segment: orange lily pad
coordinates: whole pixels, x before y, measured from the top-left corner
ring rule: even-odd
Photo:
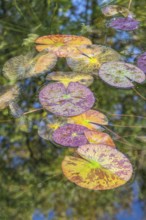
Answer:
[[[49,74],[48,74],[47,78],[45,79],[50,80],[56,81],[62,83],[66,86],[68,86],[70,82],[77,82],[86,86],[90,86],[93,82],[93,77],[91,75],[83,73],[67,72],[53,72]]]
[[[79,186],[84,188],[96,190],[106,190],[116,188],[123,185],[128,181],[129,181],[132,175],[133,171],[132,165],[131,164],[128,158],[122,153],[116,149],[109,146],[100,144],[98,145],[89,144],[80,147],[77,149],[77,153],[82,157],[80,159],[79,157],[67,156],[65,157],[62,163],[62,169],[65,176],[72,182],[73,182]]]
[[[68,119],[68,123],[78,124],[86,127],[91,130],[95,130],[99,128],[99,125],[106,125],[108,124],[108,120],[106,116],[102,113],[98,111],[94,110],[90,110],[86,111],[86,112],[79,115],[73,117],[69,117]]]
[[[115,144],[110,136],[106,133],[98,131],[96,131],[86,130],[88,131],[84,131],[84,133],[87,139],[90,144],[103,144],[113,147],[115,147]]]
[[[55,53],[58,57],[65,57],[69,55],[67,54],[74,53],[72,52],[76,51],[76,46],[82,45],[85,44],[92,44],[92,42],[87,38],[82,36],[68,35],[46,35],[48,36],[43,36],[36,39],[35,44],[36,42],[36,50],[40,51],[45,50],[49,52]]]
[[[53,54],[42,52],[34,57],[33,55],[34,54],[30,52],[29,54],[17,56],[10,59],[4,64],[3,70],[3,74],[7,79],[12,80],[20,80],[26,78],[32,77],[36,77],[41,74],[45,73],[49,71],[55,66],[57,61],[57,57]]]
[[[70,68],[75,72],[91,73],[97,75],[98,75],[98,71],[101,65],[106,62],[115,61],[121,60],[121,55],[120,57],[119,53],[112,49],[112,48],[100,45],[84,45],[77,47],[78,51],[79,52],[75,54],[77,55],[71,54],[69,56],[68,58],[67,56],[67,63]]]

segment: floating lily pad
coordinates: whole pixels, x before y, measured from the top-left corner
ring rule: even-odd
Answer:
[[[18,96],[19,96],[20,90],[18,86],[16,85],[14,86],[8,85],[4,86],[1,86],[0,89],[0,109],[3,109],[9,106],[9,104],[17,100]]]
[[[87,139],[90,144],[102,144],[107,145],[113,147],[115,147],[115,145],[111,137],[107,134],[103,132],[98,131],[94,131],[88,130],[89,131],[85,131],[84,133]]]
[[[119,17],[120,18],[115,18],[111,21],[109,26],[117,30],[132,31],[139,28],[139,22],[136,20],[132,18],[128,17],[127,18]]]
[[[67,123],[65,118],[54,116],[56,115],[49,114],[45,119],[41,120],[38,126],[38,132],[39,136],[43,138],[44,139],[52,141],[53,140],[52,137],[53,132],[61,126]]]
[[[79,47],[78,48],[78,53],[75,54],[77,55],[71,54],[67,59],[67,63],[70,68],[74,71],[76,72],[91,73],[97,75],[98,75],[98,71],[101,65],[106,62],[113,61],[118,61],[122,59],[120,55],[114,50],[108,47],[99,45],[83,45]]]
[[[22,55],[14,57],[7,61],[4,65],[3,70],[3,74],[7,79],[12,80],[20,80],[25,78],[34,77],[47,72],[53,68],[56,64],[57,60],[57,57],[53,54],[42,52],[34,57],[32,52],[25,55]]]
[[[93,145],[90,144],[79,147],[77,150],[77,152],[82,158],[67,156],[64,159],[62,163],[62,167],[64,175],[72,182],[73,182],[81,187],[82,187],[95,190],[103,190],[112,189],[120,186],[125,184],[131,177],[133,171],[132,166],[128,158],[123,154],[114,148],[109,147],[111,146],[101,145],[103,144],[97,145]]]
[[[109,62],[102,65],[99,71],[99,74],[100,78],[110,85],[113,86],[121,88],[129,88],[134,87],[134,86],[133,82],[140,83],[142,83],[145,79],[145,75],[142,70],[141,70],[135,66],[134,65],[122,62]]]
[[[95,101],[94,95],[93,94],[88,88],[84,86],[79,83],[75,83],[71,82],[67,88],[61,83],[53,83],[49,84],[42,89],[39,94],[39,99],[43,107],[47,110],[57,115],[69,117],[70,116],[74,116],[82,113],[90,109],[93,105]]]
[[[87,140],[84,134],[84,131],[89,130],[85,127],[80,125],[71,124],[67,124],[63,126],[62,126],[54,131],[53,136],[52,136],[54,141],[58,144],[63,145],[61,146],[72,147],[78,147],[87,143]]]
[[[36,44],[36,49],[39,51],[45,50],[49,52],[53,52],[55,54],[59,57],[65,57],[69,55],[67,54],[74,53],[72,52],[76,51],[76,46],[86,44],[92,44],[92,43],[89,39],[82,36],[66,35],[49,35],[47,36],[43,36],[38,38],[35,42],[37,45]]]
[[[57,81],[63,83],[66,87],[71,82],[79,82],[79,83],[84,85],[86,86],[90,86],[93,82],[93,77],[91,75],[83,73],[67,72],[53,72],[49,74],[48,75],[46,79],[49,80]]]
[[[109,5],[104,7],[101,9],[101,10],[104,15],[108,17],[118,15],[116,14],[121,14],[126,17],[128,16],[132,17],[135,16],[131,13],[133,12],[131,12],[125,7],[117,5]]]
[[[146,73],[146,52],[144,53],[138,57],[137,64],[138,67],[145,73]]]
[[[93,110],[89,110],[84,113],[73,117],[68,118],[68,123],[78,124],[86,127],[91,130],[95,130],[101,127],[98,126],[100,125],[106,125],[108,124],[108,120],[106,116],[102,113],[98,111]]]

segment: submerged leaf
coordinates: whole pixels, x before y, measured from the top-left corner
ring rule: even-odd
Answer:
[[[89,144],[79,147],[77,150],[77,152],[82,158],[67,156],[64,159],[62,163],[62,167],[64,175],[71,181],[80,186],[86,188],[96,190],[103,190],[112,189],[120,186],[124,184],[131,178],[133,170],[130,162],[126,156],[117,150],[109,146],[100,144],[98,145]]]
[[[117,61],[122,59],[120,55],[114,50],[108,47],[99,45],[85,45],[78,47],[78,53],[71,55],[67,58],[67,63],[70,68],[74,71],[76,72],[91,73],[97,75],[98,75],[98,71],[101,65],[106,62],[113,61]]]
[[[139,22],[136,20],[132,18],[128,17],[127,18],[119,17],[120,18],[116,18],[111,21],[109,26],[117,30],[132,31],[139,28]]]
[[[56,64],[57,60],[57,58],[54,54],[50,54],[45,52],[43,52],[39,54],[34,57],[33,55],[34,54],[30,52],[29,54],[17,56],[12,58],[5,63],[3,69],[3,74],[7,79],[12,80],[20,80],[25,78],[34,77],[47,72],[53,68]]]
[[[55,54],[59,57],[65,57],[72,53],[76,51],[76,46],[86,44],[92,44],[92,43],[89,39],[82,36],[66,35],[49,35],[47,36],[43,36],[38,38],[35,42],[37,45],[36,44],[36,49],[39,51],[45,50],[46,51],[51,52]]]
[[[145,75],[142,70],[131,64],[122,62],[109,62],[102,65],[99,71],[99,74],[100,78],[110,85],[121,88],[129,88],[134,87],[134,86],[133,82],[142,83],[145,79]]]
[[[74,116],[82,113],[86,111],[92,107],[95,101],[94,95],[93,94],[88,88],[84,86],[79,83],[75,83],[71,82],[67,88],[61,83],[53,83],[49,84],[42,89],[39,94],[39,99],[43,107],[54,114],[67,117],[70,116]]]
[[[80,125],[71,124],[67,124],[63,126],[54,131],[53,136],[53,140],[58,144],[63,145],[61,146],[72,147],[77,147],[83,145],[87,143],[87,140],[84,134],[84,131],[89,130],[85,127]]]
[[[38,126],[38,133],[41,138],[52,141],[52,136],[53,132],[61,126],[67,123],[65,118],[59,117],[54,116],[56,115],[49,114],[45,119],[41,120]]]
[[[13,101],[11,102],[10,102],[9,106],[11,113],[13,117],[17,118],[21,117],[24,113],[24,112],[21,108],[17,103],[18,102]]]
[[[121,14],[126,17],[130,16],[131,17],[135,16],[131,13],[133,12],[131,12],[125,7],[117,5],[109,5],[104,7],[101,9],[101,10],[104,15],[108,17],[109,15],[109,17],[112,16],[119,14]]]
[[[144,53],[138,57],[137,62],[137,66],[145,73],[146,73],[146,52]]]
[[[98,111],[93,110],[89,110],[84,113],[73,117],[68,118],[68,123],[72,123],[82,125],[86,127],[91,130],[95,130],[99,128],[101,128],[97,125],[106,125],[108,124],[108,120],[106,116],[102,113]]]
[[[19,87],[16,85],[14,86],[8,85],[4,86],[1,86],[0,89],[0,109],[4,109],[4,108],[8,107],[11,102],[16,101],[17,97],[18,98],[20,91]]]
[[[57,81],[64,84],[66,87],[71,82],[78,82],[86,86],[90,86],[93,82],[93,77],[91,75],[82,73],[68,72],[53,72],[49,74],[48,75],[46,79],[49,80]]]

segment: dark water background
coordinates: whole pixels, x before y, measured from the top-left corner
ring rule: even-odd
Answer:
[[[127,184],[117,189],[105,191],[94,191],[81,188],[68,181],[63,175],[61,169],[61,162],[66,154],[71,154],[70,150],[57,148],[48,141],[46,141],[39,137],[37,133],[37,128],[39,121],[47,115],[46,111],[40,111],[26,115],[26,125],[24,126],[21,120],[13,118],[8,109],[0,112],[0,220],[66,220],[70,219],[75,220],[146,220],[146,124],[146,103],[132,90],[127,90],[112,88],[100,80],[96,80],[91,88],[96,97],[96,103],[94,109],[101,110],[108,116],[110,123],[109,128],[111,129],[127,140],[127,144],[123,144],[121,140],[112,135],[115,140],[117,147],[124,153],[128,155],[134,167],[134,174],[132,180]],[[36,34],[40,36],[54,33],[82,35],[89,37],[95,43],[109,46],[115,49],[126,57],[126,61],[134,63],[138,54],[146,51],[146,0],[139,1],[133,0],[131,9],[140,23],[140,28],[133,32],[116,31],[107,27],[108,19],[103,16],[98,3],[107,2],[111,1],[83,0],[13,0],[0,0],[0,50],[1,54],[0,59],[1,70],[3,65],[9,58],[25,53],[33,48],[29,34]],[[45,76],[23,80],[19,83],[21,86],[21,96],[19,100],[19,105],[26,111],[40,107],[38,100],[38,92],[45,82]],[[63,59],[58,64],[55,70],[68,70]],[[138,85],[137,90],[146,97],[146,85]],[[0,85],[8,84],[8,81],[0,74]],[[114,1],[124,6],[128,7],[128,0]],[[111,114],[127,114],[133,116],[115,116]],[[143,116],[144,118],[134,116]]]

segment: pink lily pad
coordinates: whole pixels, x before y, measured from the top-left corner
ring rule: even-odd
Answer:
[[[70,82],[67,88],[61,83],[53,83],[49,84],[42,89],[39,94],[39,99],[43,107],[47,110],[51,112],[56,115],[65,116],[67,117],[72,116],[78,115],[90,109],[93,105],[95,101],[95,99],[93,94],[90,89],[85,86],[80,84],[81,83],[76,83]]]
[[[132,31],[136,29],[138,29],[139,25],[139,22],[138,21],[134,19],[129,17],[125,18],[121,17],[117,17],[119,18],[116,18],[111,21],[109,26],[117,30]]]
[[[146,73],[146,52],[144,53],[138,57],[137,62],[137,66],[145,73]]]
[[[53,136],[52,136],[54,141],[59,144],[64,146],[71,147],[78,147],[87,143],[87,140],[84,134],[84,132],[88,130],[86,127],[80,125],[72,124],[65,124],[67,125],[62,126],[54,131]]]

